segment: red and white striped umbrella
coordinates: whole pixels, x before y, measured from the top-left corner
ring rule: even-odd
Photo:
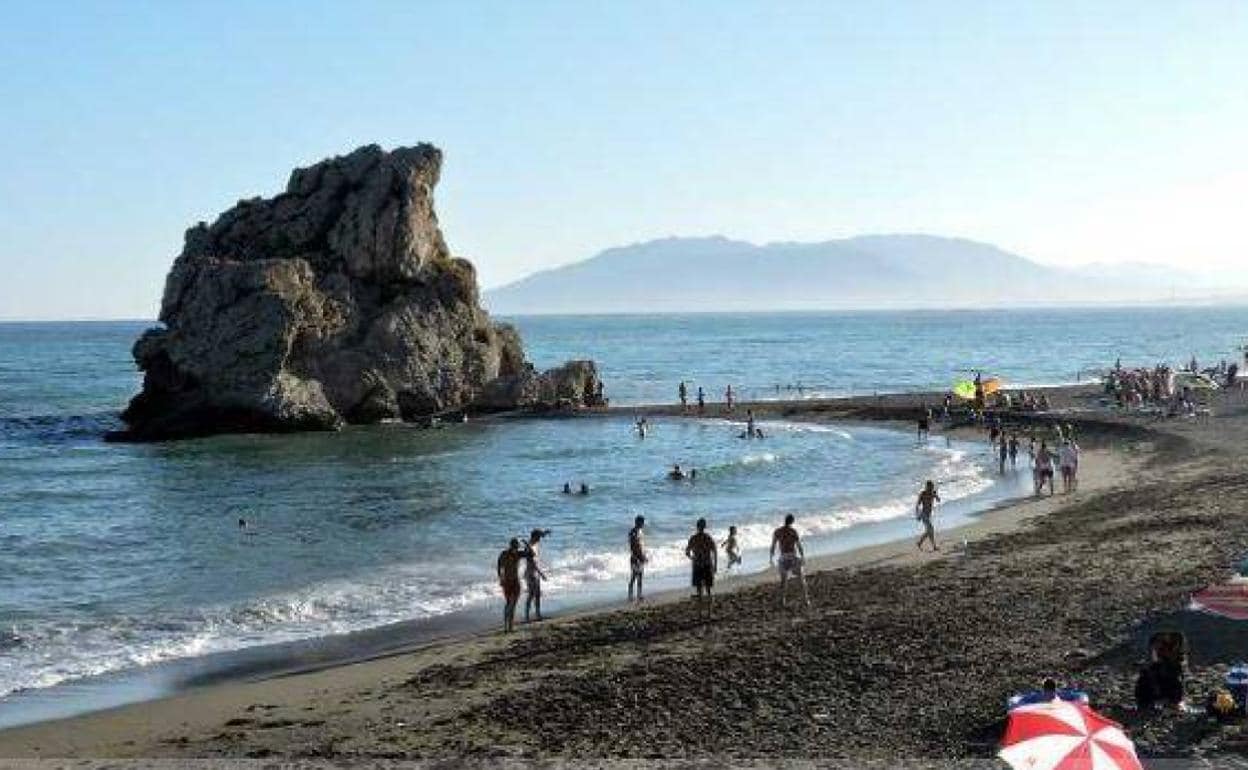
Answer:
[[[1236,582],[1210,586],[1191,596],[1191,608],[1234,620],[1248,620],[1248,582]]]
[[[1086,704],[1057,700],[1014,708],[1009,712],[1008,723],[999,756],[1017,770],[1143,770],[1132,743],[1118,724],[1092,711]]]

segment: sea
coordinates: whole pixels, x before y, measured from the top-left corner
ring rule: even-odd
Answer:
[[[646,516],[652,591],[686,586],[684,547],[695,519],[704,516],[717,539],[736,525],[744,551],[743,573],[765,569],[771,531],[786,514],[794,514],[811,552],[826,553],[916,535],[912,502],[923,479],[936,479],[945,499],[940,525],[954,525],[1027,490],[1021,474],[997,475],[985,444],[941,439],[919,444],[913,432],[881,425],[764,420],[764,440],[741,440],[740,417],[658,418],[644,441],[633,432],[631,412],[594,419],[483,419],[426,429],[401,424],[349,428],[337,434],[239,435],[146,445],[104,443],[140,382],[129,349],[148,322],[0,323],[0,726],[163,694],[185,684],[187,677],[148,675],[203,667],[246,651],[279,650],[400,628],[410,635],[463,615],[495,621],[502,607],[492,570],[506,541],[538,527],[551,530],[542,555],[548,574],[546,610],[555,614],[622,598],[628,577],[626,534],[635,515]],[[674,402],[679,381],[717,403],[730,383],[740,399],[791,399],[944,389],[976,369],[1020,387],[1092,381],[1120,358],[1126,365],[1241,359],[1248,328],[1248,308],[1159,308],[532,317],[511,318],[539,368],[574,358],[596,359],[613,407]],[[671,482],[664,476],[673,463],[698,469],[697,482]],[[589,485],[589,495],[562,495],[563,484]]]

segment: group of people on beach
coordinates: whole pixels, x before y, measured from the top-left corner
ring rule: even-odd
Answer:
[[[513,538],[497,559],[496,572],[504,599],[504,631],[514,631],[516,610],[522,593],[526,593],[524,622],[543,620],[541,609],[542,583],[548,578],[540,560],[540,542],[550,534],[549,530],[533,529],[527,539]],[[707,530],[708,524],[705,518],[698,518],[684,550],[691,566],[691,584],[701,611],[709,614],[713,608],[713,589],[720,565],[719,550],[723,549],[726,561],[725,572],[743,563],[736,525],[729,526],[726,538],[719,544]],[[800,586],[805,607],[812,606],[804,574],[805,552],[799,533],[794,526],[795,516],[788,514],[781,525],[774,530],[769,553],[770,563],[777,569],[779,578],[778,596],[781,607],[788,607],[788,581],[796,581]],[[644,601],[644,578],[650,559],[645,543],[645,516],[637,515],[628,534],[629,576],[627,594],[629,603]]]
[[[1032,470],[1034,491],[1037,496],[1043,494],[1044,486],[1048,486],[1050,495],[1055,494],[1055,468],[1060,470],[1064,492],[1068,493],[1077,490],[1079,463],[1081,450],[1075,439],[1073,426],[1069,424],[1054,423],[1052,449],[1047,439],[1041,438],[1038,442],[1035,430],[1029,431],[1027,438],[1029,464]],[[989,443],[996,455],[1000,474],[1005,475],[1007,471],[1007,462],[1011,470],[1016,469],[1021,443],[1018,432],[1007,432],[999,418],[993,418],[990,422],[988,431]]]
[[[727,560],[726,571],[743,563],[735,525],[729,527],[726,539],[719,544],[707,531],[707,520],[700,517],[695,523],[695,530],[688,540],[684,552],[691,564],[691,584],[700,607],[708,614],[713,606],[713,588],[719,568],[719,547],[723,548]],[[795,517],[791,514],[786,516],[783,524],[774,531],[768,559],[779,571],[779,600],[782,607],[787,606],[787,583],[793,578],[800,584],[805,605],[810,607],[810,598],[803,571],[805,555],[800,536],[794,527]],[[628,601],[644,601],[643,592],[644,573],[649,560],[644,541],[645,517],[640,515],[634,518],[634,525],[628,534],[630,577],[628,585]]]

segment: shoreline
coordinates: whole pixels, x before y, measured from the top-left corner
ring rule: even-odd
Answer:
[[[154,702],[208,687],[297,675],[407,653],[437,644],[449,644],[496,632],[497,608],[489,605],[462,609],[448,614],[292,641],[274,642],[182,658],[70,680],[49,687],[20,691],[0,701],[0,731],[87,716],[117,708]],[[911,518],[903,517],[857,523],[809,547],[811,569],[823,568],[816,565],[853,562],[855,553],[901,544],[907,538],[889,534]],[[966,526],[1017,501],[1014,478],[1003,480],[993,474],[991,487],[945,504],[957,520],[972,520]],[[557,619],[622,609],[629,605],[621,598],[602,598],[603,588],[591,586],[590,596],[570,599],[547,597],[548,614]],[[655,604],[683,596],[684,590],[671,586],[683,583],[683,572],[652,578],[657,586],[648,597]],[[751,571],[721,577],[721,585],[734,589],[763,582],[772,571],[768,566],[750,565]],[[900,424],[891,419],[845,420],[834,418],[833,422],[900,430]],[[965,444],[978,443],[979,437],[960,429],[947,432]],[[838,541],[847,534],[851,541],[867,540],[867,545],[842,546]],[[616,414],[597,412],[586,416],[618,418]],[[767,412],[763,419],[776,419],[780,415]],[[690,418],[714,420],[713,414]],[[798,414],[797,421],[810,422]],[[933,433],[934,443],[942,434]]]
[[[173,695],[61,719],[37,722],[0,731],[0,756],[129,755],[135,747],[140,755],[167,740],[167,734],[196,724],[207,725],[224,711],[244,709],[264,701],[263,693],[271,691],[295,700],[310,697],[308,688],[324,679],[334,688],[355,685],[360,681],[387,677],[393,668],[460,654],[485,655],[531,634],[527,631],[507,639],[489,630],[460,630],[445,636],[400,645],[378,653],[267,672],[262,678],[200,684]],[[937,532],[944,542],[964,540],[974,543],[1025,527],[1027,522],[1070,504],[1073,499],[1060,495],[1042,500],[1026,498],[1003,501],[975,514],[972,521],[959,527]],[[908,568],[943,559],[966,555],[961,546],[936,554],[917,555],[909,538],[809,558],[807,571],[813,575],[831,570],[862,570],[901,562]],[[760,411],[761,418],[802,415],[804,419],[844,421],[843,410],[863,408],[844,399],[829,403],[765,402]],[[1085,468],[1098,467],[1107,473],[1087,475],[1084,489],[1074,497],[1091,495],[1120,483],[1130,462],[1105,450],[1092,450]],[[537,634],[594,618],[629,612],[625,603],[607,601],[570,610],[532,629]],[[775,581],[767,568],[724,581],[736,595]],[[675,589],[651,596],[645,607],[646,612],[674,607],[688,592]],[[890,410],[889,414],[873,413],[861,421],[875,424],[901,419]],[[182,714],[177,726],[164,722],[161,716],[168,711]],[[910,402],[924,395],[897,395],[890,398]]]

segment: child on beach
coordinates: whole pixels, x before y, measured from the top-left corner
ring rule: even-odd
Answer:
[[[730,570],[734,565],[738,565],[742,563],[737,540],[737,529],[735,525],[729,527],[728,536],[721,544],[725,551],[728,561],[725,570]]]

